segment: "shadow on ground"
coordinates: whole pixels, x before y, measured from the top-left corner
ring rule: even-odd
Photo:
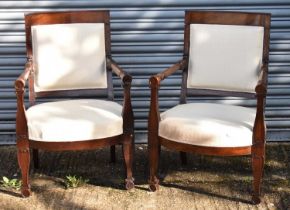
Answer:
[[[148,191],[147,180],[148,179],[147,147],[143,145],[137,145],[135,153],[135,168],[134,172],[136,188],[130,191],[124,190],[124,180],[125,174],[122,156],[121,147],[117,147],[117,162],[113,164],[109,162],[109,148],[91,151],[73,152],[40,152],[40,170],[31,169],[31,185],[33,193],[31,197],[25,199],[20,197],[20,192],[7,189],[0,189],[0,206],[6,209],[132,209],[238,209],[251,209],[255,207],[249,202],[251,198],[251,183],[252,179],[251,168],[251,159],[247,157],[216,157],[188,154],[188,163],[185,167],[180,164],[179,153],[162,149],[160,164],[160,172],[161,186],[159,192],[153,193]],[[262,188],[263,202],[257,206],[257,209],[290,209],[290,166],[289,162],[290,152],[290,144],[268,144],[267,148],[264,179]],[[2,146],[0,150],[0,177],[20,177],[16,156],[16,150],[14,146]],[[75,189],[65,189],[63,183],[64,178],[68,175],[78,175],[90,180],[88,184]]]

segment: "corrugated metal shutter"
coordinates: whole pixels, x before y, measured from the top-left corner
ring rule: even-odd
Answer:
[[[15,79],[23,70],[25,59],[24,28],[23,13],[38,11],[45,11],[91,9],[107,9],[111,11],[112,45],[113,57],[126,70],[134,76],[132,91],[134,111],[135,111],[137,140],[145,140],[146,132],[150,92],[148,86],[148,79],[150,75],[157,73],[179,60],[182,56],[183,40],[184,10],[229,10],[272,13],[272,21],[270,55],[269,93],[267,99],[266,113],[268,129],[268,140],[290,140],[290,1],[274,0],[239,0],[235,1],[219,0],[206,1],[198,0],[194,1],[178,0],[157,0],[135,1],[126,0],[120,1],[116,0],[96,1],[60,1],[53,0],[49,1],[0,1],[0,144],[14,142],[15,116],[16,105],[13,84]],[[164,86],[160,92],[160,106],[164,109],[177,104],[180,91],[180,74],[176,74],[165,81]],[[214,101],[251,106],[256,102],[252,100],[243,100],[239,98],[206,97],[206,101]],[[118,80],[115,79],[116,97],[120,101],[121,89]],[[193,99],[198,101],[201,97]]]

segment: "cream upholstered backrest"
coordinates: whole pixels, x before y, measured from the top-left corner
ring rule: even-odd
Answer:
[[[209,89],[230,91],[249,92],[255,92],[255,87],[257,83],[260,68],[262,64],[263,44],[264,28],[259,26],[229,25],[201,24],[190,24],[190,41],[187,88]]]
[[[31,27],[33,53],[34,69],[35,71],[34,88],[36,92],[43,91],[68,90],[77,89],[106,88],[107,86],[106,64],[105,41],[104,23],[75,23],[71,24],[62,24],[40,25],[35,25]]]

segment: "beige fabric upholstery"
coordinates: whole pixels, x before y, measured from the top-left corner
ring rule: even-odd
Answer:
[[[189,61],[187,87],[192,88],[224,90],[248,92],[254,92],[254,90],[258,80],[258,76],[262,61],[263,42],[264,28],[256,26],[242,26],[202,24],[190,24],[190,44]]]
[[[60,90],[79,89],[102,88],[106,88],[107,86],[105,50],[104,25],[103,23],[78,23],[76,24],[66,24],[40,25],[32,26],[32,35],[33,55],[35,74],[35,91],[45,91]]]
[[[252,131],[255,118],[255,109],[229,105],[204,103],[193,103],[189,104],[185,104],[176,106],[173,108],[168,110],[161,114],[161,120],[159,126],[159,136],[178,142],[201,146],[222,147],[228,147],[247,146],[252,145]]]
[[[85,99],[79,100],[71,100],[45,103],[33,106],[28,109],[26,113],[28,123],[29,139],[40,141],[75,141],[96,139],[109,137],[119,135],[123,133],[123,120],[121,115],[122,111],[122,106],[114,102],[101,100]]]

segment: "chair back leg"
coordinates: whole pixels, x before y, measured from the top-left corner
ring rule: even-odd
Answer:
[[[180,152],[180,156],[181,164],[183,165],[187,165],[187,156],[186,152]]]
[[[112,145],[110,148],[110,162],[112,163],[116,163],[116,158],[115,149],[115,145]]]
[[[38,149],[33,149],[32,151],[33,159],[34,169],[39,169],[39,153]]]

